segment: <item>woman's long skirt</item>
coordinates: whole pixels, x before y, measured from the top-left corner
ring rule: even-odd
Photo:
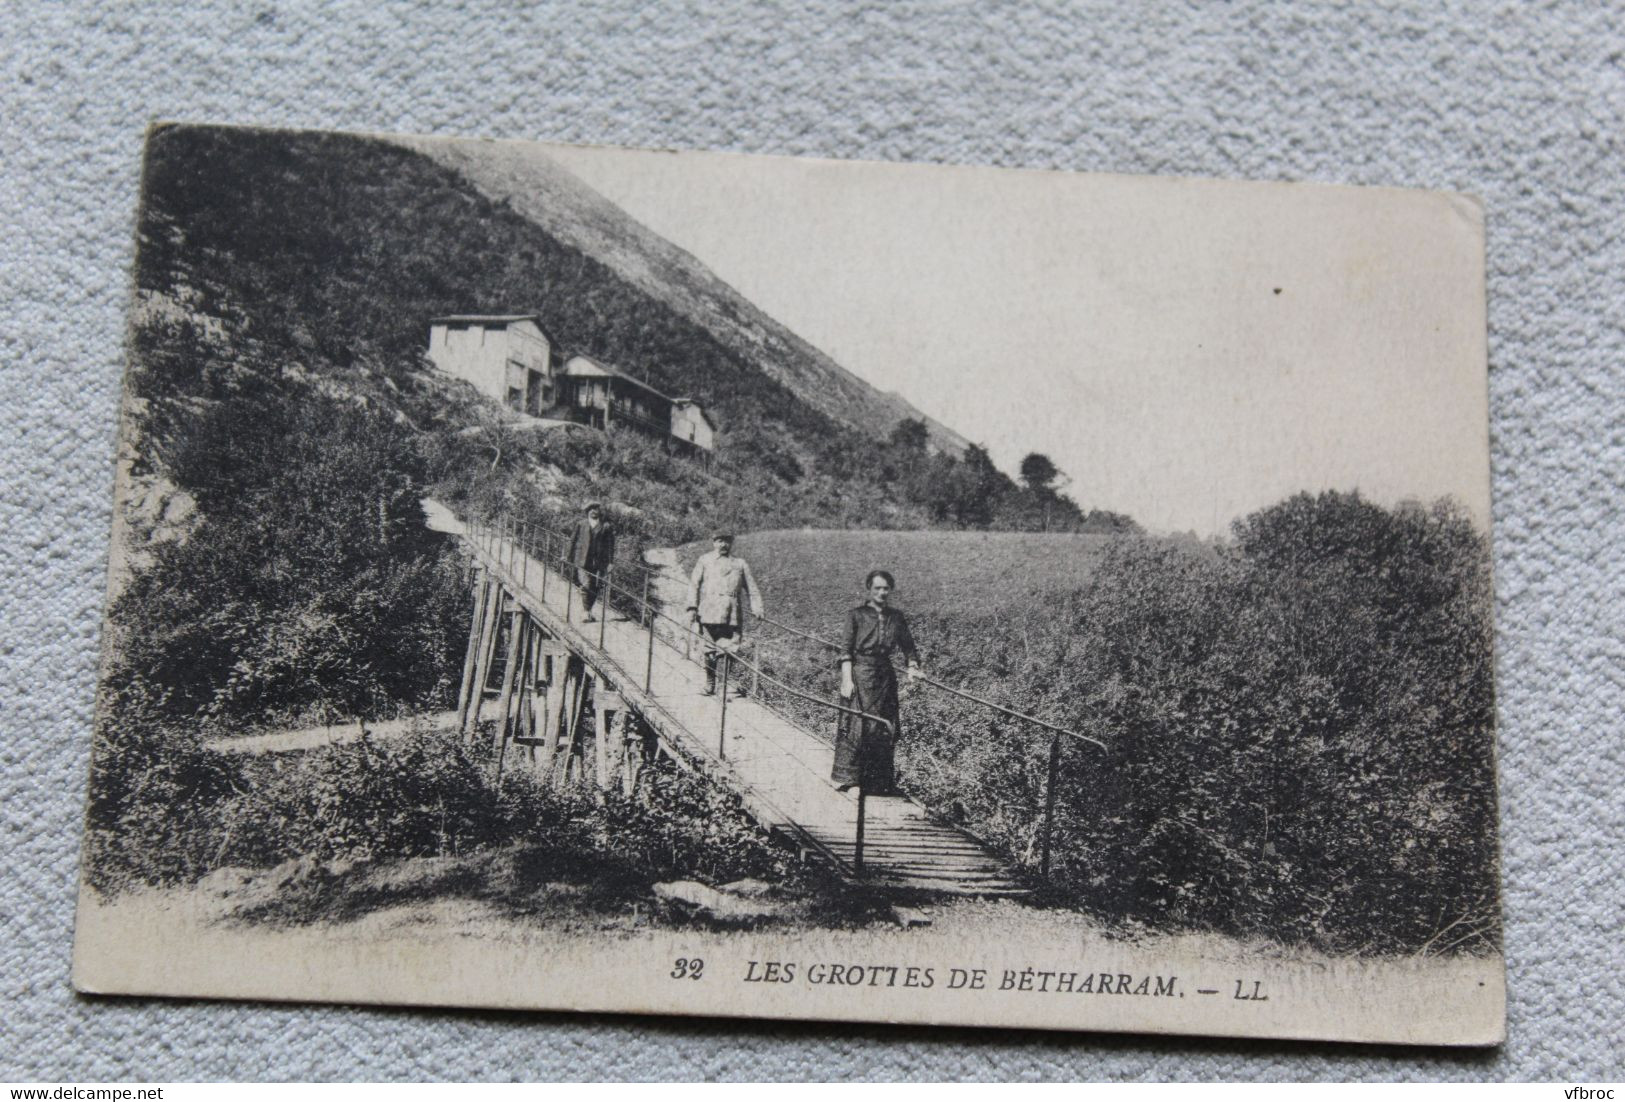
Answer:
[[[854,696],[849,704],[855,709],[890,721],[891,725],[842,714],[838,723],[832,779],[836,785],[859,785],[869,796],[890,794],[896,791],[895,750],[899,721],[898,685],[894,670],[888,661],[859,661],[853,663]]]

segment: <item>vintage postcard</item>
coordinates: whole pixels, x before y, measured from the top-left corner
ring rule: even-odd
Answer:
[[[74,980],[83,992],[921,1023],[1487,1046],[1504,1034],[1494,746],[1483,215],[1474,199],[1432,192],[586,148],[509,142],[163,125],[147,139]]]

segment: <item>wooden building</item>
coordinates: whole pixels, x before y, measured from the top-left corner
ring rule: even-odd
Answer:
[[[692,398],[671,398],[635,376],[583,353],[564,357],[558,345],[541,326],[539,315],[453,315],[431,319],[428,356],[438,369],[472,384],[479,392],[522,414],[579,422],[607,430],[611,425],[634,429],[664,444],[671,451],[709,461],[716,447],[716,427],[701,405]]]
[[[428,355],[437,368],[471,383],[479,392],[522,414],[538,415],[555,401],[555,344],[542,327],[538,315],[453,315],[431,319]]]

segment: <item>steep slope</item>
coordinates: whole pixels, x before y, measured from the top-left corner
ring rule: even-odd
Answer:
[[[460,174],[485,196],[500,202],[600,262],[630,284],[705,330],[727,349],[768,374],[815,409],[883,439],[902,418],[924,418],[937,446],[956,454],[964,450],[966,439],[923,414],[894,392],[880,392],[755,306],[696,258],[644,226],[528,143],[400,137],[397,142]]]

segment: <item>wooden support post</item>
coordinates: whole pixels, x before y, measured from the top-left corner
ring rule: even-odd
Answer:
[[[548,674],[542,701],[537,733],[540,743],[536,771],[544,781],[551,779],[551,773],[556,753],[560,723],[556,715],[563,710],[562,698],[565,694],[566,667],[562,660],[550,660]]]
[[[646,662],[644,688],[646,693],[652,694],[652,671],[655,637],[655,628],[654,617],[652,608],[647,608],[648,617],[646,648]]]
[[[611,761],[609,744],[611,732],[612,694],[602,690],[603,682],[599,681],[595,685],[594,700],[594,781],[599,790],[607,790],[611,778],[610,769]]]
[[[488,607],[484,632],[477,661],[471,699],[463,732],[472,741],[476,736],[486,688],[500,633],[499,629],[506,602],[506,595],[500,584],[493,581],[491,601]]]
[[[866,817],[866,788],[861,782],[858,788],[856,825],[854,847],[853,875],[861,878],[864,874],[864,852]]]
[[[550,561],[551,532],[544,527],[541,559],[542,573],[541,591],[540,595],[542,602],[546,604],[548,576],[552,568]]]
[[[720,692],[720,706],[718,740],[718,755],[720,759],[726,760],[726,729],[727,707],[730,690],[729,681],[731,662],[728,655],[725,651],[719,657],[719,662],[722,668]]]
[[[525,711],[523,734],[530,739],[539,738],[543,733],[541,729],[545,720],[544,698],[546,635],[539,622],[532,621],[532,644],[526,670],[528,689],[524,698]],[[533,747],[531,758],[535,756]]]
[[[1060,735],[1056,734],[1052,739],[1049,756],[1045,800],[1045,814],[1044,818],[1040,867],[1042,877],[1049,879],[1051,863],[1051,846],[1057,790],[1058,774],[1061,751]]]
[[[459,729],[465,725],[473,690],[473,678],[479,654],[479,646],[490,601],[491,582],[483,567],[477,571],[473,594],[474,600],[471,625],[459,689],[457,712]]]
[[[514,688],[522,650],[522,637],[527,615],[517,604],[510,616],[504,670],[499,701],[498,723],[494,738],[498,747],[505,744],[508,734],[508,726]]]
[[[565,756],[563,774],[566,784],[572,779],[572,769],[578,779],[584,763],[580,761],[580,741],[582,716],[586,703],[588,673],[579,659],[572,659],[573,693],[569,693],[568,717],[562,742]]]
[[[555,662],[555,672],[559,675],[556,692],[558,698],[556,714],[553,721],[552,734],[549,739],[549,769],[552,770],[561,751],[565,758],[564,772],[568,772],[568,760],[570,749],[571,724],[581,673],[579,661],[568,655],[562,662]]]
[[[536,657],[542,641],[542,631],[540,625],[526,615],[525,645],[522,653],[512,732],[514,739],[525,738],[523,759],[533,763],[535,758],[534,735],[535,715]]]
[[[611,611],[612,583],[613,578],[612,567],[606,567],[599,575],[600,596],[599,605],[600,620],[598,646],[601,652],[604,648],[605,640],[605,633]]]
[[[620,735],[622,791],[625,796],[630,799],[636,792],[638,778],[641,771],[644,745],[639,722],[629,709],[623,709],[621,713]]]
[[[528,737],[528,725],[530,717],[530,697],[532,685],[532,652],[534,645],[533,637],[536,629],[533,622],[527,617],[515,686],[512,719],[509,729],[511,738]]]
[[[532,674],[539,627],[528,614],[521,611],[522,632],[518,658],[518,669],[515,680],[512,718],[508,728],[510,737],[521,737],[525,735],[530,712],[529,702],[533,681]]]

